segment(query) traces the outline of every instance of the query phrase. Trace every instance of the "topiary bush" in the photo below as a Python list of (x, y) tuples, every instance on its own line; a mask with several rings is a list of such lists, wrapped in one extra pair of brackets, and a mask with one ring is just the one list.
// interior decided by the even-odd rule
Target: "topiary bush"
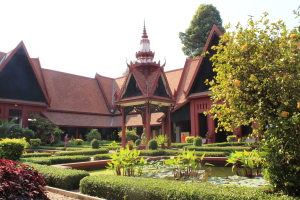
[(83, 145), (84, 141), (81, 139), (75, 139), (71, 141), (70, 144), (79, 145)]
[(49, 157), (53, 154), (49, 153), (24, 153), (26, 154), (23, 153), (21, 157), (21, 158), (36, 157)]
[(99, 140), (95, 139), (93, 139), (91, 143), (92, 148), (94, 149), (98, 149), (100, 145), (100, 144)]
[(94, 160), (104, 160), (111, 159), (112, 154), (97, 154), (93, 156)]
[(86, 135), (86, 139), (89, 141), (92, 141), (94, 139), (100, 140), (101, 139), (101, 135), (98, 131), (98, 129), (91, 129), (91, 131)]
[(30, 139), (30, 143), (32, 147), (39, 147), (41, 143), (41, 139)]
[[(127, 127), (126, 130), (126, 142), (130, 141), (130, 140), (134, 141), (138, 139), (138, 136), (136, 132), (136, 128), (134, 128), (131, 130), (130, 131)], [(122, 137), (122, 131), (120, 131), (119, 133), (118, 131), (118, 135), (121, 139)]]
[(81, 179), (87, 176), (89, 176), (89, 173), (83, 170), (69, 169), (53, 167), (53, 166), (42, 165), (33, 163), (25, 163), (25, 164), (32, 166), (42, 174), (45, 178), (47, 185), (50, 186), (66, 190), (74, 190), (79, 188), (79, 183)]
[(42, 187), (46, 185), (44, 178), (41, 174), (32, 167), (21, 163), (10, 160), (2, 159), (0, 161), (0, 176), (1, 180), (0, 189), (0, 199), (45, 199), (45, 200), (49, 199), (45, 194)]
[(185, 138), (186, 143), (193, 143), (195, 137), (193, 136), (189, 136)]
[(74, 156), (63, 156), (45, 157), (25, 158), (23, 159), (27, 162), (30, 162), (39, 164), (48, 165), (60, 164), (67, 163), (84, 162), (90, 161), (90, 157), (88, 156), (81, 155), (78, 155)]
[(158, 146), (158, 142), (155, 140), (153, 139), (149, 141), (148, 144), (148, 149), (153, 150), (157, 150)]
[(57, 156), (74, 155), (90, 155), (101, 154), (105, 154), (109, 152), (110, 151), (106, 148), (101, 148), (99, 149), (90, 149), (86, 150), (74, 151), (63, 151), (55, 152), (56, 157)]
[(26, 138), (18, 139), (11, 139), (7, 138), (0, 141), (0, 159), (3, 158), (10, 160), (18, 160), (21, 156), (24, 150), (27, 146), (28, 144), (25, 139)]
[(194, 138), (193, 143), (194, 146), (202, 146), (202, 137), (201, 137), (198, 136)]
[(141, 139), (138, 139), (135, 141), (135, 145), (138, 146), (141, 144)]
[(236, 142), (236, 135), (231, 135), (227, 136), (227, 141), (230, 142)]

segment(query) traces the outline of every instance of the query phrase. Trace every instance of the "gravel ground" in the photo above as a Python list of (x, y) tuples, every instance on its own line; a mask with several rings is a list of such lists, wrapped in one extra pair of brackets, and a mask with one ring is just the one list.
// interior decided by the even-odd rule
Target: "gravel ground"
[(73, 200), (77, 198), (69, 197), (55, 193), (47, 191), (47, 197), (52, 200)]

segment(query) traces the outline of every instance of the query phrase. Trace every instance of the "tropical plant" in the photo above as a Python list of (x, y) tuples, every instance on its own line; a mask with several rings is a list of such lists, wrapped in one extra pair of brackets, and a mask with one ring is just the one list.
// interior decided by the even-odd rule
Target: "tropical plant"
[(86, 135), (86, 139), (89, 141), (93, 140), (94, 139), (100, 140), (101, 139), (101, 135), (98, 131), (98, 129), (91, 129), (89, 133)]
[(2, 120), (0, 117), (0, 138), (11, 138), (12, 136), (13, 131), (21, 125), (17, 124), (16, 123), (17, 118), (13, 118), (13, 119), (9, 121), (7, 120)]
[(282, 19), (272, 24), (268, 18), (266, 12), (260, 20), (254, 21), (251, 16), (245, 29), (240, 23), (235, 27), (235, 31), (226, 33), (222, 36), (218, 46), (213, 47), (216, 53), (211, 59), (217, 76), (210, 82), (212, 93), (211, 97), (214, 102), (210, 113), (213, 117), (218, 119), (218, 126), (226, 131), (232, 131), (239, 126), (248, 124), (254, 122), (253, 126), (253, 134), (260, 138), (266, 138), (262, 144), (267, 152), (266, 159), (268, 161), (265, 166), (271, 184), (275, 190), (282, 191), (286, 194), (293, 195), (300, 195), (300, 179), (295, 178), (300, 176), (300, 170), (297, 168), (300, 163), (299, 140), (300, 128), (299, 124), (300, 116), (300, 76), (299, 72), (300, 60), (299, 46), (300, 40), (300, 33), (295, 30), (289, 31)]
[(158, 135), (155, 139), (158, 143), (160, 145), (164, 146), (166, 142), (168, 142), (169, 137), (166, 135)]
[(143, 166), (146, 164), (147, 160), (146, 159), (145, 161), (143, 157), (139, 157), (140, 152), (135, 149), (133, 150), (129, 150), (129, 148), (125, 148), (127, 149), (120, 149), (120, 151), (119, 152), (115, 152), (111, 157), (112, 161), (107, 163), (108, 165), (107, 169), (108, 168), (109, 170), (113, 170), (116, 175), (121, 176), (134, 176), (136, 175), (141, 176), (143, 170)]
[(25, 137), (28, 142), (29, 140), (34, 138), (35, 136), (35, 132), (27, 127), (26, 128), (16, 127), (16, 129), (14, 131), (14, 137), (17, 138), (21, 138)]
[(190, 27), (183, 32), (179, 32), (179, 37), (183, 45), (182, 50), (183, 51), (185, 55), (189, 56), (189, 58), (192, 58), (199, 57), (201, 54), (213, 25), (216, 25), (223, 32), (225, 31), (223, 27), (222, 26), (222, 19), (221, 19), (219, 11), (211, 4), (201, 4), (198, 8), (191, 22), (190, 23)]
[[(237, 175), (242, 176), (250, 177), (257, 176), (261, 175), (261, 171), (264, 160), (265, 152), (260, 152), (255, 149), (250, 152), (244, 150), (244, 152), (240, 152), (236, 151), (235, 152), (230, 154), (230, 156), (225, 156), (229, 159), (226, 160), (227, 164), (225, 166), (229, 164), (232, 164), (232, 172), (235, 172)], [(254, 175), (253, 170), (257, 170), (255, 174)], [(240, 166), (244, 168), (241, 170)]]

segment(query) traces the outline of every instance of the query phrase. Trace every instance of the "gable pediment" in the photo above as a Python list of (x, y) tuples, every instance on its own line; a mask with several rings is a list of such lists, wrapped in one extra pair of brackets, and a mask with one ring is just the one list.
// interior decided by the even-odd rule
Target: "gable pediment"
[(126, 86), (123, 96), (122, 94), (122, 98), (132, 97), (136, 96), (140, 96), (143, 95), (141, 90), (140, 89), (137, 84), (137, 82), (134, 76), (131, 73), (128, 83), (127, 82)]
[(16, 51), (12, 53), (6, 63), (1, 63), (3, 64), (2, 69), (0, 72), (0, 98), (30, 101), (47, 103), (47, 100), (44, 94), (34, 71), (31, 63), (26, 53), (26, 50), (23, 45), (22, 45), (15, 49)]

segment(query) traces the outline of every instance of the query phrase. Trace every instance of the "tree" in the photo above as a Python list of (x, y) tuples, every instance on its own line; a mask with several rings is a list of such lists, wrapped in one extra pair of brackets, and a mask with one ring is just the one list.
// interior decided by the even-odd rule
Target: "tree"
[(214, 24), (221, 30), (219, 31), (225, 32), (225, 30), (222, 25), (222, 19), (221, 19), (219, 11), (211, 4), (201, 4), (194, 15), (192, 20), (188, 29), (186, 29), (184, 33), (182, 32), (179, 33), (179, 38), (180, 38), (183, 45), (182, 50), (189, 58), (193, 58), (198, 57), (201, 55), (207, 39), (212, 28)]
[(91, 129), (89, 133), (86, 135), (86, 139), (89, 141), (92, 141), (94, 139), (100, 140), (101, 139), (101, 135), (98, 131), (98, 129)]
[(53, 134), (55, 138), (55, 141), (57, 141), (64, 132), (60, 129), (54, 123), (38, 114), (34, 114), (31, 116), (34, 120), (35, 119), (32, 124), (36, 127), (37, 133), (41, 135), (41, 140), (45, 142), (50, 142), (50, 138), (51, 134)]
[(266, 138), (262, 140), (262, 147), (267, 153), (265, 167), (265, 174), (274, 188), (290, 195), (300, 195), (300, 153), (298, 148), (299, 144), (300, 128), (299, 122), (300, 118), (300, 76), (299, 72), (300, 60), (300, 51), (299, 47), (300, 35), (296, 30), (288, 31), (284, 23), (280, 20), (276, 23), (270, 23), (267, 17), (268, 13), (264, 13), (263, 17), (259, 21), (254, 22), (252, 17), (249, 18), (247, 27), (243, 28), (239, 23), (235, 28), (235, 31), (226, 33), (222, 36), (218, 46), (213, 48), (218, 51), (211, 59), (213, 63), (214, 69), (217, 73), (215, 79), (210, 82), (214, 104), (209, 112), (214, 118), (218, 118), (219, 123), (218, 125), (226, 130), (231, 131), (241, 125), (247, 125), (253, 121), (255, 125), (252, 133)]
[(21, 125), (17, 124), (16, 123), (17, 118), (13, 118), (11, 121), (5, 120), (0, 119), (0, 138), (8, 138), (12, 137), (11, 133)]

